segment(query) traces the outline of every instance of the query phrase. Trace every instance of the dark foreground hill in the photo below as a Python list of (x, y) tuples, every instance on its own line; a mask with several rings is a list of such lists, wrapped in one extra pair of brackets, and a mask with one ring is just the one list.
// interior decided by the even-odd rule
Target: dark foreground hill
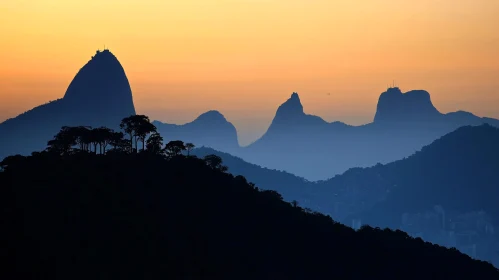
[(223, 161), (224, 165), (228, 167), (229, 172), (234, 175), (239, 175), (243, 176), (263, 190), (274, 190), (281, 194), (286, 201), (290, 201), (295, 200), (299, 201), (301, 206), (311, 206), (307, 205), (314, 200), (313, 196), (315, 195), (315, 184), (304, 179), (284, 171), (270, 169), (246, 162), (242, 159), (220, 151), (205, 147), (193, 149), (192, 154), (200, 158), (213, 154), (219, 156)]
[(178, 156), (167, 160), (160, 156), (143, 154), (127, 155), (120, 154), (96, 155), (83, 153), (61, 157), (44, 153), (11, 162), (0, 175), (0, 196), (2, 231), (1, 255), (6, 258), (3, 273), (14, 273), (2, 279), (498, 279), (499, 272), (490, 264), (474, 260), (456, 251), (425, 243), (419, 239), (413, 239), (401, 231), (379, 230), (366, 227), (357, 232), (317, 213), (308, 213), (299, 207), (282, 201), (278, 193), (258, 190), (242, 177), (236, 177), (208, 166), (203, 160)]

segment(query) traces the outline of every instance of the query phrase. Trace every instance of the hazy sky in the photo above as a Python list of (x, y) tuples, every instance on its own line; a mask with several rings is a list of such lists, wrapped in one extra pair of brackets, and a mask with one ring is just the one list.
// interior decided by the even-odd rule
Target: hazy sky
[(307, 113), (318, 115), (329, 121), (340, 120), (354, 125), (372, 121), (378, 96), (394, 79), (402, 90), (425, 89), (429, 91), (437, 108), (443, 112), (465, 109), (481, 116), (499, 117), (499, 0), (204, 0), (2, 0), (0, 6), (0, 121), (47, 101), (62, 97), (72, 78), (97, 50), (105, 45), (116, 55), (124, 67), (131, 85), (137, 111), (159, 120), (172, 123), (186, 123), (201, 113), (211, 109), (220, 110), (237, 128), (242, 145), (254, 140), (266, 130), (278, 106), (295, 90), (299, 93)]

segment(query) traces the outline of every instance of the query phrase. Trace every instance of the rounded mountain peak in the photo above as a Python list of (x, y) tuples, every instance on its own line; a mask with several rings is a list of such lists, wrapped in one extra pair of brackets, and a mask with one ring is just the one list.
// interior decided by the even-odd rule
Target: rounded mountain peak
[(404, 93), (397, 87), (388, 88), (388, 89), (380, 95), (377, 107), (377, 110), (374, 121), (377, 122), (383, 122), (426, 121), (434, 119), (442, 115), (433, 105), (430, 94), (424, 90), (414, 90)]
[(123, 67), (114, 54), (106, 49), (102, 51), (96, 51), (96, 53), (78, 72), (70, 84), (63, 98), (64, 102), (84, 111), (89, 114), (91, 113), (96, 117), (112, 117), (120, 120), (124, 117), (135, 114), (131, 88)]
[(207, 122), (211, 123), (212, 122), (216, 122), (218, 123), (223, 122), (227, 122), (226, 118), (220, 112), (216, 110), (210, 110), (198, 116), (195, 121)]

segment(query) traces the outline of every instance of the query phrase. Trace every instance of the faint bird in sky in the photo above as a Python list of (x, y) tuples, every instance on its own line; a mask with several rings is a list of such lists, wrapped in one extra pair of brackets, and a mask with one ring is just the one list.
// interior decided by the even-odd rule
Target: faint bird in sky
[(327, 95), (330, 95), (330, 93), (327, 93)]

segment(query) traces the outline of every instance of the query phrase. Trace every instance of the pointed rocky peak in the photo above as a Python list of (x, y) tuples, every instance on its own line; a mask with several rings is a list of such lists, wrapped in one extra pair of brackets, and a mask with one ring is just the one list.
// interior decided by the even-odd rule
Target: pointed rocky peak
[(377, 110), (374, 121), (377, 122), (403, 122), (407, 121), (414, 122), (434, 120), (436, 118), (442, 115), (434, 106), (431, 100), (430, 94), (426, 91), (422, 90), (414, 90), (404, 93), (397, 87), (388, 88), (386, 92), (383, 92), (380, 96), (377, 107)]
[(280, 117), (284, 117), (288, 118), (293, 117), (300, 116), (304, 115), (304, 111), (298, 93), (294, 92), (293, 92), (290, 98), (285, 102), (281, 105), (279, 107), (276, 113), (276, 118)]

